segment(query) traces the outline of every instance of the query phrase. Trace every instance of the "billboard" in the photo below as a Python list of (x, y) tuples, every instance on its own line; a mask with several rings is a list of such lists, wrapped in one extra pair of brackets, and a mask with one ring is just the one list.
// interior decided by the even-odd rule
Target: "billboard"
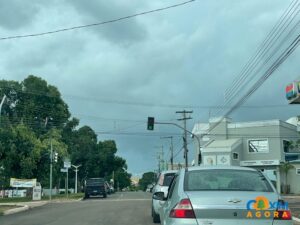
[(285, 90), (286, 94), (286, 97), (289, 102), (289, 104), (300, 104), (300, 82), (298, 81), (296, 81), (287, 85)]
[(10, 185), (11, 187), (24, 188), (30, 188), (35, 187), (37, 182), (36, 183), (36, 179), (23, 179), (11, 178), (10, 181)]

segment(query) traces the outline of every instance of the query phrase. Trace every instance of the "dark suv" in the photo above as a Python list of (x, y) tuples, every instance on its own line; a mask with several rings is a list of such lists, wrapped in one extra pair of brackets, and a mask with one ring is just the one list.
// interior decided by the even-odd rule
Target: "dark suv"
[(85, 189), (85, 198), (89, 198), (91, 196), (103, 196), (103, 198), (106, 198), (107, 196), (107, 188), (105, 184), (105, 180), (102, 178), (90, 178), (86, 180)]

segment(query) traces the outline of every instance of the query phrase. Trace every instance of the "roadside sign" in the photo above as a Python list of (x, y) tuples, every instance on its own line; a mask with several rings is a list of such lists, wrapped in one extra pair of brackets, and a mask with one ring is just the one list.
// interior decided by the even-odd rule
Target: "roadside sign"
[(36, 186), (34, 187), (33, 188), (33, 192), (32, 199), (33, 201), (37, 201), (41, 200), (41, 189), (42, 191), (41, 186)]
[(16, 187), (31, 188), (35, 186), (36, 186), (36, 179), (24, 179), (10, 178), (10, 186), (12, 187)]
[(64, 173), (68, 172), (68, 169), (66, 168), (61, 168), (60, 171), (62, 172), (66, 172)]
[(64, 168), (71, 168), (71, 162), (69, 161), (64, 161)]

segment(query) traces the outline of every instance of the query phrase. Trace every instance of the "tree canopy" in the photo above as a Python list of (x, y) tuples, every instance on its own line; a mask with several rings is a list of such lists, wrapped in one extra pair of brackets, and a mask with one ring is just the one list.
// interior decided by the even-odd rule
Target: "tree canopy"
[(116, 155), (117, 153), (117, 146), (114, 140), (98, 141), (96, 132), (90, 126), (85, 126), (79, 127), (80, 122), (78, 118), (71, 117), (68, 106), (64, 101), (58, 89), (54, 86), (49, 84), (44, 80), (30, 74), (27, 78), (20, 82), (3, 80), (0, 81), (0, 102), (5, 95), (6, 98), (1, 111), (0, 120), (0, 181), (8, 186), (10, 177), (23, 178), (37, 178), (40, 183), (44, 186), (49, 186), (49, 172), (50, 154), (51, 142), (54, 151), (58, 153), (58, 162), (54, 164), (53, 171), (54, 185), (59, 186), (60, 181), (64, 175), (59, 171), (63, 166), (63, 160), (68, 157), (73, 165), (81, 165), (78, 175), (80, 182), (89, 177), (104, 177), (110, 180), (115, 173), (115, 185), (118, 183), (121, 188), (125, 187), (130, 185), (130, 175), (127, 171), (126, 160)]

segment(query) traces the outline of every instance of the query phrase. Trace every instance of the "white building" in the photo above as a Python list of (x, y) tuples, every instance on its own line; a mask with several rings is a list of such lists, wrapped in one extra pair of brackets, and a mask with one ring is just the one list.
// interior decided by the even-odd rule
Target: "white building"
[(291, 146), (300, 138), (296, 125), (299, 121), (289, 120), (286, 122), (279, 120), (275, 120), (233, 123), (229, 118), (220, 119), (219, 118), (209, 119), (209, 123), (196, 123), (192, 132), (200, 139), (201, 151), (201, 162), (199, 162), (199, 147), (197, 147), (197, 153), (195, 158), (196, 164), (205, 165), (236, 165), (252, 167), (264, 171), (270, 179), (276, 182), (276, 188), (280, 191), (285, 182), (285, 174), (281, 171), (280, 166), (285, 162), (289, 162), (295, 167), (288, 172), (288, 181), (291, 193), (300, 193), (300, 153), (299, 149), (293, 150)]

